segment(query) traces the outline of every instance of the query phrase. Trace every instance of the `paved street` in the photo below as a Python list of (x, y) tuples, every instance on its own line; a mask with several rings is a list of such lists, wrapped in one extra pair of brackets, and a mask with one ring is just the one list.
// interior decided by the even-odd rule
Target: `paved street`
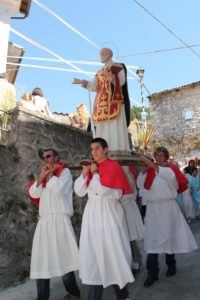
[[(176, 256), (177, 262), (177, 272), (176, 276), (169, 278), (165, 276), (166, 268), (164, 262), (165, 258), (164, 255), (160, 255), (159, 262), (160, 260), (160, 273), (159, 280), (152, 287), (146, 288), (143, 287), (143, 282), (146, 277), (146, 270), (144, 269), (136, 276), (136, 280), (134, 284), (130, 284), (129, 288), (130, 292), (130, 299), (133, 300), (200, 300), (200, 251), (198, 250), (188, 254), (180, 254)], [(0, 292), (0, 300), (35, 300), (36, 298), (35, 281), (27, 281), (27, 282), (14, 288), (13, 288)], [(64, 288), (60, 279), (56, 279), (51, 281), (51, 296), (50, 300), (62, 300), (65, 294)], [(200, 245), (200, 221), (195, 221), (191, 226), (193, 232), (199, 245)], [(116, 299), (114, 294), (112, 288), (107, 288), (104, 293), (103, 300), (114, 300)], [(140, 243), (140, 248), (143, 249), (143, 243)], [(144, 260), (145, 262), (145, 254), (143, 254)]]

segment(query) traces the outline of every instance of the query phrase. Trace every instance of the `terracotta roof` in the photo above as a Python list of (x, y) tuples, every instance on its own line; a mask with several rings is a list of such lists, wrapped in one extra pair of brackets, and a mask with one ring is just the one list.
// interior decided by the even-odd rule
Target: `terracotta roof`
[(68, 113), (56, 112), (52, 112), (53, 114), (58, 115), (69, 116), (69, 114)]
[(190, 87), (192, 88), (198, 85), (200, 85), (200, 81), (196, 81), (198, 82), (195, 82), (188, 84), (178, 87), (170, 89), (164, 90), (160, 92), (154, 93), (147, 97), (151, 100), (151, 98), (156, 97), (160, 95), (166, 94), (169, 93), (176, 91), (177, 92), (182, 89), (184, 89)]

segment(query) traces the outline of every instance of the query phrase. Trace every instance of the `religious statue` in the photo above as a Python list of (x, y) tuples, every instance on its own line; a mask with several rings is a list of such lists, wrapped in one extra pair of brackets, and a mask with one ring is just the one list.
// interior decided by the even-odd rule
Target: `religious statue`
[(96, 91), (96, 95), (94, 105), (92, 118), (95, 128), (95, 136), (104, 138), (108, 143), (110, 151), (114, 153), (127, 154), (131, 152), (127, 128), (130, 122), (130, 102), (128, 94), (127, 77), (127, 73), (126, 66), (121, 63), (116, 63), (112, 61), (113, 52), (108, 48), (104, 48), (100, 50), (100, 58), (104, 66), (97, 72), (93, 81), (82, 80), (74, 78), (73, 84), (78, 84), (90, 91)]

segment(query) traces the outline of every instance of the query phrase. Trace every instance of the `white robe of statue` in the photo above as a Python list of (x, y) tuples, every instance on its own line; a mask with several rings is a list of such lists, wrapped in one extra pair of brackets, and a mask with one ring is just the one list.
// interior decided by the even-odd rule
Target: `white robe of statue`
[[(96, 128), (95, 136), (100, 137), (106, 140), (108, 144), (109, 150), (110, 151), (118, 151), (116, 150), (125, 151), (130, 151), (130, 147), (128, 135), (128, 131), (126, 121), (125, 111), (124, 104), (122, 104), (121, 107), (119, 116), (116, 119), (107, 121), (95, 122), (94, 121), (94, 125)], [(96, 91), (96, 79), (92, 80), (94, 81), (88, 82), (87, 90), (91, 91)], [(118, 73), (120, 84), (120, 86), (124, 85), (125, 81), (125, 74), (124, 70), (122, 70)]]

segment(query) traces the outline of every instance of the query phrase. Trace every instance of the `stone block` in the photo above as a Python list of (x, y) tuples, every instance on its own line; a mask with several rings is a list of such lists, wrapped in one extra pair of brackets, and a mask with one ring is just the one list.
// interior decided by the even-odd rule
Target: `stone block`
[(33, 133), (35, 132), (29, 131), (29, 132), (25, 130), (21, 129), (23, 130), (20, 132), (19, 142), (25, 142), (29, 144), (33, 144), (36, 139), (37, 135), (38, 134)]
[(52, 147), (53, 143), (52, 142), (51, 137), (47, 137), (46, 135), (40, 134), (42, 135), (38, 135), (37, 138), (36, 143), (41, 146), (45, 149), (45, 148), (49, 148)]
[(20, 151), (20, 155), (23, 159), (24, 160), (29, 162), (36, 158), (37, 156), (37, 152), (35, 148), (36, 147), (32, 147), (34, 146), (30, 144), (23, 144), (22, 146), (21, 144)]

